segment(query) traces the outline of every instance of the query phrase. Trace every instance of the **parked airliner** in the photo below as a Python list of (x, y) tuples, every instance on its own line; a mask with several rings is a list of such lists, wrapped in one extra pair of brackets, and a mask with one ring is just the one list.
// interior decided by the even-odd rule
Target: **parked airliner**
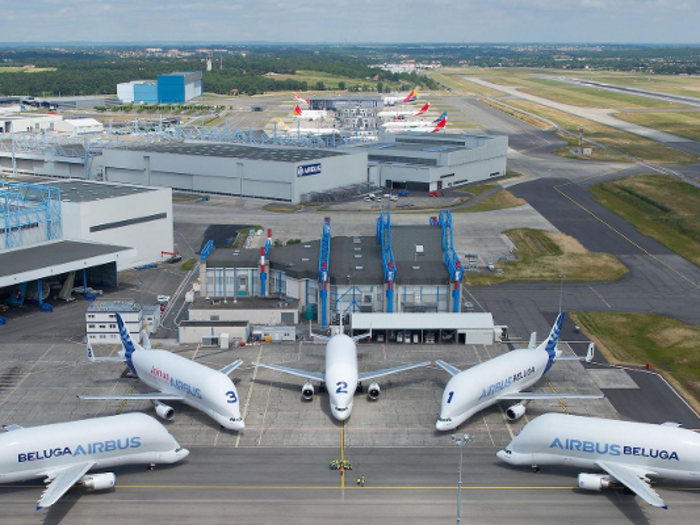
[(560, 357), (556, 348), (565, 314), (560, 312), (547, 339), (538, 346), (535, 345), (535, 333), (531, 334), (529, 348), (515, 350), (484, 362), (466, 370), (462, 371), (440, 360), (436, 361), (438, 365), (453, 376), (447, 384), (442, 397), (440, 416), (436, 423), (436, 429), (442, 431), (452, 430), (483, 409), (503, 400), (519, 401), (505, 411), (508, 420), (516, 420), (525, 414), (527, 401), (539, 399), (601, 399), (604, 395), (553, 394), (542, 394), (523, 391), (536, 383), (550, 368), (556, 360), (592, 360), (594, 347), (591, 342), (586, 358), (572, 357)]
[(563, 465), (602, 471), (606, 473), (579, 473), (578, 484), (581, 489), (597, 491), (619, 484), (623, 485), (653, 506), (667, 508), (663, 500), (650, 486), (648, 476), (695, 482), (700, 478), (700, 434), (681, 428), (675, 421), (658, 425), (551, 413), (536, 418), (526, 425), (507, 447), (496, 454), (500, 459), (512, 465), (529, 465), (537, 472), (540, 465)]
[(180, 401), (203, 412), (225, 428), (239, 431), (244, 429), (244, 422), (240, 413), (240, 405), (237, 390), (228, 375), (243, 363), (240, 359), (217, 371), (191, 360), (164, 350), (144, 348), (132, 339), (119, 314), (115, 314), (123, 348), (120, 357), (108, 358), (96, 358), (92, 349), (88, 344), (87, 354), (89, 361), (125, 361), (132, 374), (158, 392), (138, 394), (77, 396), (81, 399), (92, 400), (116, 400), (121, 399), (150, 400), (154, 403), (156, 412), (162, 418), (169, 421), (174, 418), (174, 409), (161, 402), (169, 400)]
[[(325, 364), (325, 373), (311, 372), (253, 361), (253, 365), (298, 376), (308, 380), (302, 387), (302, 395), (305, 400), (309, 401), (314, 397), (315, 389), (310, 380), (318, 381), (328, 390), (331, 414), (340, 421), (346, 420), (350, 417), (353, 405), (353, 397), (361, 382), (373, 380), (380, 377), (429, 365), (429, 361), (414, 364), (404, 365), (372, 372), (358, 373), (356, 340), (372, 336), (368, 333), (352, 337), (340, 333), (329, 338), (318, 334), (311, 334), (315, 337), (329, 340), (326, 345)], [(377, 382), (372, 382), (367, 389), (368, 397), (374, 401), (379, 397), (381, 390)]]
[(88, 471), (132, 464), (173, 464), (187, 457), (190, 451), (181, 447), (169, 432), (157, 421), (151, 417), (140, 413), (129, 414), (24, 428), (18, 425), (5, 426), (6, 433), (0, 436), (0, 483), (11, 483), (43, 478), (46, 486), (37, 506), (37, 510), (54, 505), (75, 483), (92, 490), (106, 490), (115, 487), (115, 475), (110, 472), (87, 474)]
[(327, 112), (324, 110), (310, 110), (308, 109), (304, 110), (297, 104), (293, 110), (293, 116), (297, 118), (309, 120), (310, 121), (323, 120), (327, 118)]
[(309, 99), (305, 99), (301, 97), (295, 92), (293, 92), (293, 97), (294, 101), (298, 104), (305, 104), (308, 106), (310, 102)]
[(429, 109), (431, 103), (426, 103), (419, 109), (412, 107), (400, 107), (396, 109), (388, 110), (383, 110), (377, 113), (377, 116), (381, 118), (392, 118), (413, 117), (417, 117), (422, 115), (426, 113)]
[(418, 132), (426, 132), (435, 133), (444, 129), (447, 121), (447, 112), (445, 112), (432, 122), (428, 122), (417, 120), (413, 121), (409, 120), (387, 122), (381, 125), (382, 131), (387, 132), (403, 132), (407, 131)]
[(391, 95), (383, 97), (383, 103), (386, 105), (392, 106), (398, 103), (409, 103), (414, 101), (418, 99), (419, 88), (417, 87), (406, 95)]

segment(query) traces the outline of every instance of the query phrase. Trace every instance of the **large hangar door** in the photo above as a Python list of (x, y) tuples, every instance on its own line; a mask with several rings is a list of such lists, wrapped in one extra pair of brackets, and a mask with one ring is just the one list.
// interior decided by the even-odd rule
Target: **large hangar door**
[(207, 176), (199, 175), (193, 178), (194, 190), (197, 191), (220, 193), (232, 195), (240, 195), (240, 188), (241, 186), (240, 179), (235, 178)]
[(292, 200), (292, 186), (290, 183), (265, 181), (246, 179), (242, 179), (241, 184), (241, 194), (245, 196), (265, 198), (276, 199), (290, 201)]
[(193, 190), (193, 175), (187, 174), (180, 174), (157, 171), (151, 171), (151, 185), (169, 187), (176, 189), (189, 190)]

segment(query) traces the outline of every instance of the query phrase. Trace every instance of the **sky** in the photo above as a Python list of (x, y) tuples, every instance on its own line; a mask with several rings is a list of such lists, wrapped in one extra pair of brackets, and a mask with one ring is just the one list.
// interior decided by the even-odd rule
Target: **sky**
[(374, 43), (429, 42), (462, 43), (660, 43), (680, 44), (700, 42), (700, 0), (351, 0), (342, 2), (331, 0), (132, 0), (32, 0), (28, 2), (0, 0), (0, 41), (5, 42), (222, 42)]

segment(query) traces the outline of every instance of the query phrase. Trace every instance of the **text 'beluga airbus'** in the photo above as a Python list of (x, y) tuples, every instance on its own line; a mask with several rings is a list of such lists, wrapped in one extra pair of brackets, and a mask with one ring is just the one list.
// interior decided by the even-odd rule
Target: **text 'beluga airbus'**
[(581, 468), (601, 470), (606, 473), (579, 473), (578, 484), (580, 489), (596, 491), (618, 484), (623, 485), (653, 506), (667, 508), (663, 500), (650, 486), (648, 476), (653, 476), (676, 480), (697, 481), (700, 477), (700, 435), (692, 431), (680, 428), (678, 423), (664, 423), (659, 425), (551, 413), (540, 416), (528, 423), (506, 448), (496, 453), (500, 459), (512, 465), (527, 465), (538, 471), (540, 465), (566, 465)]
[(435, 428), (441, 431), (452, 430), (466, 421), (476, 413), (502, 400), (519, 401), (506, 410), (506, 415), (509, 420), (516, 420), (525, 414), (527, 401), (541, 399), (602, 399), (604, 395), (554, 394), (531, 393), (523, 391), (536, 383), (551, 367), (556, 360), (593, 360), (593, 343), (589, 345), (586, 358), (572, 357), (560, 357), (556, 347), (561, 331), (565, 313), (560, 313), (557, 318), (547, 339), (538, 346), (535, 345), (535, 333), (531, 335), (529, 348), (514, 350), (463, 371), (440, 360), (436, 361), (438, 365), (453, 376), (446, 385), (442, 398), (440, 415)]
[(228, 375), (242, 364), (242, 360), (237, 360), (218, 371), (168, 351), (142, 347), (132, 339), (120, 315), (115, 313), (123, 348), (120, 357), (110, 358), (96, 358), (92, 349), (88, 344), (87, 354), (90, 361), (125, 361), (132, 374), (158, 392), (138, 394), (77, 396), (81, 399), (92, 400), (150, 400), (154, 403), (156, 412), (160, 417), (168, 421), (174, 419), (174, 409), (161, 402), (169, 400), (180, 401), (203, 412), (225, 428), (239, 431), (244, 429), (244, 423), (240, 411), (239, 397), (235, 386)]
[(135, 413), (26, 428), (16, 425), (4, 426), (7, 433), (0, 435), (0, 483), (10, 483), (43, 478), (47, 485), (37, 505), (37, 510), (53, 505), (74, 485), (79, 484), (91, 490), (108, 490), (115, 486), (115, 475), (111, 472), (87, 474), (91, 470), (134, 464), (173, 464), (187, 457), (190, 451), (181, 447), (173, 437), (159, 422), (144, 414)]
[[(325, 373), (312, 372), (257, 362), (253, 362), (253, 365), (298, 376), (308, 380), (302, 387), (302, 395), (305, 400), (309, 401), (314, 397), (315, 390), (311, 380), (318, 381), (328, 390), (331, 413), (337, 420), (344, 421), (350, 417), (353, 405), (353, 397), (362, 381), (371, 381), (377, 378), (429, 365), (429, 361), (413, 364), (403, 365), (372, 372), (358, 373), (356, 340), (372, 336), (370, 332), (358, 336), (350, 337), (342, 333), (329, 337), (311, 333), (313, 337), (327, 340), (325, 356)], [(367, 389), (368, 398), (375, 401), (380, 396), (381, 390), (377, 382), (372, 382)]]

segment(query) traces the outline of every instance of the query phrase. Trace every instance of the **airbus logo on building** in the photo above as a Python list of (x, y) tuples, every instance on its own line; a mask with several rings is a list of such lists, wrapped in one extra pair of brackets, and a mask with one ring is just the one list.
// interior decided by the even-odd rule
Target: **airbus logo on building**
[(297, 168), (297, 177), (301, 177), (319, 174), (321, 174), (321, 166), (320, 162), (315, 164), (299, 166)]

